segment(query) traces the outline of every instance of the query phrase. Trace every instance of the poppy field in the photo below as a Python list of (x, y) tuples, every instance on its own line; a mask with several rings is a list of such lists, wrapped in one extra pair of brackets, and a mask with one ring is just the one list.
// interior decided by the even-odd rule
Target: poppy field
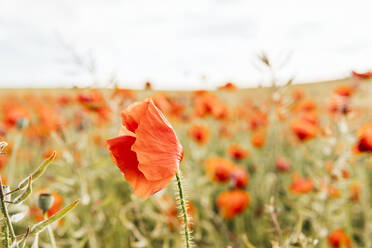
[(272, 247), (341, 248), (358, 247), (371, 248), (372, 242), (372, 73), (353, 73), (350, 78), (322, 83), (276, 86), (266, 88), (242, 89), (230, 82), (214, 90), (178, 91), (158, 91), (148, 82), (141, 91), (115, 87), (110, 89), (88, 88), (58, 89), (0, 89), (0, 159), (1, 189), (0, 247), (72, 247), (76, 248), (121, 247), (216, 247), (253, 248)]

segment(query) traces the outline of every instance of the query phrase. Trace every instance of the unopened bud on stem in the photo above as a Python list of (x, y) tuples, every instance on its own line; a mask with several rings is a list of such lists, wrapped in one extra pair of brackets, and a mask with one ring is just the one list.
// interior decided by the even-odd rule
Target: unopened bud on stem
[(39, 207), (43, 212), (44, 215), (51, 207), (53, 203), (54, 199), (54, 198), (51, 194), (47, 193), (43, 193), (39, 195), (38, 203)]

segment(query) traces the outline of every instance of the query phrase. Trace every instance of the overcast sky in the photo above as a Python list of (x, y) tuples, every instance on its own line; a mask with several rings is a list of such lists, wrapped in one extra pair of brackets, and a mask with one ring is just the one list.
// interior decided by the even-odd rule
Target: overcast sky
[[(54, 87), (58, 86), (89, 85), (93, 80), (102, 86), (111, 78), (116, 78), (122, 87), (141, 88), (146, 80), (152, 81), (156, 88), (169, 89), (214, 87), (228, 81), (232, 81), (243, 87), (252, 87), (267, 80), (267, 73), (256, 68), (256, 55), (263, 51), (272, 58), (274, 65), (279, 66), (287, 55), (291, 55), (289, 62), (283, 68), (277, 68), (277, 76), (283, 80), (295, 76), (297, 82), (339, 78), (348, 76), (353, 68), (360, 71), (372, 69), (372, 18), (370, 1), (339, 1), (263, 0), (257, 1), (237, 0), (39, 0), (0, 0), (0, 87)], [(94, 69), (89, 71), (93, 63)]]

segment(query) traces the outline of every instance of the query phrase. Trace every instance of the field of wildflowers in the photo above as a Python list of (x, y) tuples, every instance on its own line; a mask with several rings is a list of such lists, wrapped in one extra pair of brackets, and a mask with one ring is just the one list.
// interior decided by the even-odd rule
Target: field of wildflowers
[(249, 89), (239, 89), (232, 83), (227, 83), (214, 91), (199, 90), (193, 92), (153, 90), (148, 82), (143, 90), (78, 88), (72, 89), (9, 89), (0, 91), (0, 140), (1, 144), (0, 169), (2, 186), (1, 199), (1, 243), (3, 247), (154, 247), (232, 247), (236, 248), (287, 247), (358, 247), (371, 248), (372, 243), (372, 73), (353, 73), (349, 79), (315, 84)]

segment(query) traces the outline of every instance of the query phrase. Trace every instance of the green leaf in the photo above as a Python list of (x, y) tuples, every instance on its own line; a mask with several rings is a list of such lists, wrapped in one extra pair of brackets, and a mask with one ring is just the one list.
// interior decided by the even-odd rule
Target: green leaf
[(32, 191), (32, 177), (29, 177), (28, 180), (27, 189), (21, 194), (13, 201), (13, 204), (20, 204), (24, 201), (31, 195)]
[(38, 223), (31, 227), (31, 234), (39, 233), (41, 231), (46, 227), (49, 225), (62, 218), (69, 212), (78, 205), (79, 201), (80, 200), (77, 200), (72, 203), (58, 212), (54, 215), (48, 219)]
[[(31, 175), (32, 180), (34, 181), (40, 177), (45, 171), (50, 163), (54, 160), (56, 156), (56, 152), (54, 151), (51, 156), (44, 161)], [(25, 179), (21, 181), (21, 182), (18, 186), (18, 188), (23, 189), (27, 186), (27, 182), (28, 180), (26, 177)]]

